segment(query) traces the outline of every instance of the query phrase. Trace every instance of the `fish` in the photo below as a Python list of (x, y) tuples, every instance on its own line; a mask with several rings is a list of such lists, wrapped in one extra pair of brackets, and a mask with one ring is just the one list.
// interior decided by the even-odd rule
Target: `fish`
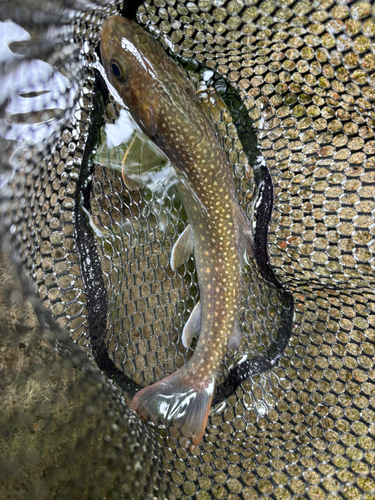
[(243, 266), (253, 257), (253, 237), (251, 229), (239, 207), (228, 158), (209, 112), (210, 98), (206, 92), (198, 92), (186, 73), (151, 34), (136, 23), (116, 14), (104, 20), (101, 30), (100, 41), (101, 61), (107, 78), (138, 125), (167, 157), (176, 170), (178, 180), (176, 186), (187, 214), (188, 224), (173, 246), (170, 262), (171, 268), (175, 271), (193, 252), (199, 287), (199, 299), (183, 329), (182, 342), (186, 348), (190, 346), (193, 338), (199, 337), (194, 352), (187, 363), (171, 375), (139, 391), (132, 400), (131, 407), (144, 420), (174, 429), (174, 436), (187, 438), (192, 450), (201, 442), (206, 428), (218, 373), (226, 352), (237, 349), (241, 341), (241, 332), (238, 321), (241, 292), (241, 275)]

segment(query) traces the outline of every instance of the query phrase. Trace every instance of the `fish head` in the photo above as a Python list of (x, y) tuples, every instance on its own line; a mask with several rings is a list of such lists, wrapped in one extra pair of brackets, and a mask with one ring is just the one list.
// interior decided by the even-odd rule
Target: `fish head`
[(156, 127), (155, 119), (157, 115), (158, 99), (158, 93), (157, 89), (159, 81), (154, 69), (154, 59), (158, 57), (157, 44), (149, 34), (135, 23), (121, 16), (115, 15), (106, 19), (102, 25), (100, 49), (102, 63), (109, 81), (116, 90), (126, 106), (143, 130), (151, 137)]

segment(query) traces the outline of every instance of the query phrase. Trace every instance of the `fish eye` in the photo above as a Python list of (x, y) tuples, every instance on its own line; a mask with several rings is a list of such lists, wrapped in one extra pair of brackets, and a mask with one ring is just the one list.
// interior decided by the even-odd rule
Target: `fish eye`
[(116, 79), (122, 81), (125, 79), (126, 73), (125, 71), (120, 64), (116, 59), (111, 59), (110, 63), (110, 67), (113, 75)]

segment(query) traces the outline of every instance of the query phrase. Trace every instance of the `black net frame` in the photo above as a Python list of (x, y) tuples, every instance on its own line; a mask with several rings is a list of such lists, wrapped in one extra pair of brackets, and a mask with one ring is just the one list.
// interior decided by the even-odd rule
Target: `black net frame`
[[(47, 467), (47, 479), (40, 481), (35, 460), (21, 456), (14, 444), (17, 439), (29, 449), (44, 449), (47, 435), (50, 446), (58, 448), (58, 436), (72, 436), (78, 418), (37, 431), (32, 446), (23, 433), (29, 421), (20, 416), (13, 426), (11, 409), (41, 416), (23, 401), (6, 399), (13, 384), (23, 385), (24, 363), (12, 371), (6, 354), (12, 347), (21, 352), (26, 330), (9, 326), (9, 314), (4, 307), (2, 365), (9, 376), (1, 387), (5, 398), (3, 452), (11, 459), (1, 484), (3, 498), (42, 494), (63, 498), (78, 493), (85, 497), (142, 498), (146, 495), (175, 498), (373, 498), (373, 448), (373, 226), (374, 195), (373, 176), (373, 6), (364, 2), (157, 2), (139, 7), (104, 3), (2, 5), (2, 19), (11, 19), (31, 34), (31, 42), (10, 46), (17, 54), (2, 63), (3, 92), (1, 106), (2, 163), (0, 200), (2, 256), (14, 259), (15, 279), (1, 279), (21, 317), (25, 316), (19, 296), (31, 301), (43, 331), (59, 354), (53, 361), (87, 392), (87, 401), (81, 394), (82, 408), (93, 407), (104, 432), (98, 432), (99, 459), (94, 465), (83, 457), (76, 458), (77, 472), (60, 476)], [(197, 86), (207, 70), (213, 70), (208, 82), (220, 92), (229, 110), (216, 121), (231, 163), (241, 208), (255, 226), (256, 259), (244, 272), (241, 317), (244, 339), (237, 354), (225, 360), (208, 427), (201, 445), (192, 453), (167, 430), (152, 431), (131, 413), (124, 401), (140, 387), (176, 370), (192, 355), (182, 347), (178, 334), (199, 297), (192, 259), (174, 274), (168, 268), (170, 249), (187, 222), (173, 186), (163, 196), (164, 206), (158, 194), (144, 188), (138, 195), (127, 191), (118, 172), (94, 154), (107, 123), (116, 122), (121, 111), (108, 92), (98, 69), (97, 44), (102, 20), (118, 11), (146, 26), (185, 68)], [(38, 357), (48, 374), (54, 355), (45, 344), (46, 361), (37, 349), (42, 335), (35, 324), (27, 342), (35, 359), (28, 368), (31, 379), (37, 380)], [(26, 91), (19, 73), (29, 71), (36, 59), (54, 67), (53, 73), (37, 73)], [(84, 476), (99, 470), (111, 476), (108, 487), (85, 484)], [(36, 107), (23, 113), (10, 112), (12, 101), (22, 95)], [(56, 422), (56, 400), (50, 399), (44, 421)], [(40, 93), (53, 81), (54, 71), (62, 75), (55, 92)], [(78, 455), (75, 440), (58, 457)], [(70, 384), (55, 389), (56, 393), (76, 394)], [(92, 443), (84, 425), (79, 443)], [(21, 474), (25, 478), (20, 489), (13, 489)], [(36, 401), (40, 401), (46, 388), (39, 386)]]

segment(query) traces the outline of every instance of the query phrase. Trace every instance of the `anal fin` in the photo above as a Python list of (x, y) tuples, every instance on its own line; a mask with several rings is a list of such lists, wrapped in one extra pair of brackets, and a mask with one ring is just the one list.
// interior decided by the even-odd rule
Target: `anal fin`
[(174, 272), (179, 266), (185, 262), (193, 250), (193, 233), (190, 223), (181, 234), (174, 245), (172, 250), (171, 259), (171, 267)]
[(229, 350), (237, 350), (241, 342), (242, 334), (241, 330), (239, 326), (238, 322), (236, 322), (235, 327), (228, 341), (227, 348)]
[(193, 337), (197, 337), (200, 332), (201, 322), (201, 304), (199, 300), (191, 314), (183, 329), (182, 336), (182, 342), (185, 348), (189, 348), (191, 344)]

